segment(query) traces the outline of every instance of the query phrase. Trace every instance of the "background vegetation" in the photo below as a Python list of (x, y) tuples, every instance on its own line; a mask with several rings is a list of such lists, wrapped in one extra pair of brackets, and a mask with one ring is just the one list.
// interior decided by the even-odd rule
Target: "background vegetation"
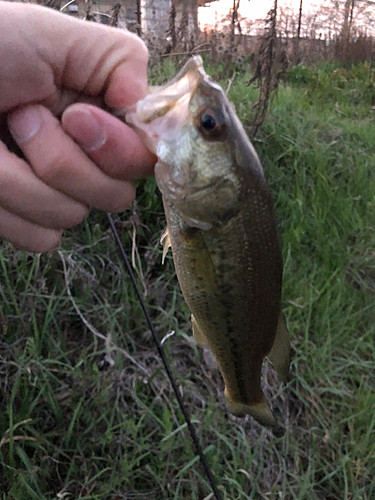
[[(375, 98), (374, 69), (368, 63), (346, 68), (335, 63), (316, 67), (297, 66), (289, 70), (271, 103), (267, 119), (254, 140), (272, 189), (282, 237), (285, 266), (283, 299), (294, 351), (289, 385), (281, 388), (272, 370), (265, 365), (264, 381), (271, 404), (286, 418), (286, 435), (278, 440), (250, 418), (236, 419), (225, 412), (222, 380), (207, 354), (191, 340), (189, 313), (178, 288), (170, 255), (162, 267), (159, 239), (165, 223), (159, 195), (153, 179), (141, 182), (134, 208), (115, 217), (117, 227), (136, 268), (140, 285), (161, 339), (173, 332), (163, 343), (208, 459), (225, 499), (368, 500), (375, 498), (375, 350), (374, 341), (375, 245), (374, 224), (375, 202)], [(185, 425), (117, 251), (104, 214), (93, 212), (81, 226), (66, 233), (61, 250), (48, 255), (25, 254), (2, 242), (0, 249), (0, 392), (0, 493), (2, 500), (87, 499), (212, 499), (189, 439)], [(237, 71), (229, 93), (246, 128), (252, 134), (252, 103), (258, 100), (258, 90), (246, 71)], [(161, 82), (176, 74), (174, 61), (152, 67), (151, 79)], [(223, 66), (209, 67), (215, 78), (223, 77)]]

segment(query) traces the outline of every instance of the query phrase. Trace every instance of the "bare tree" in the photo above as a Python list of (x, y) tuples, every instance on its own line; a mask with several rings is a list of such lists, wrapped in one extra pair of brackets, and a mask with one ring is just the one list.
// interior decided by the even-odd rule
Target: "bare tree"
[(136, 0), (136, 32), (138, 36), (141, 36), (142, 32), (141, 15), (141, 0)]
[(300, 0), (299, 14), (298, 21), (297, 38), (299, 41), (301, 32), (302, 16), (302, 12), (303, 0)]
[(171, 0), (171, 7), (169, 13), (169, 29), (167, 34), (170, 36), (171, 40), (171, 48), (175, 49), (177, 43), (176, 28), (176, 9), (175, 0)]
[(344, 11), (344, 16), (342, 29), (341, 36), (341, 55), (342, 59), (346, 59), (348, 49), (348, 45), (350, 37), (350, 26), (349, 21), (352, 2), (354, 3), (354, 0), (345, 0)]
[(255, 74), (248, 84), (249, 85), (257, 80), (259, 87), (259, 100), (254, 106), (256, 110), (254, 119), (253, 138), (255, 137), (259, 129), (263, 123), (266, 116), (272, 91), (276, 90), (278, 86), (278, 79), (274, 73), (274, 67), (276, 52), (277, 24), (278, 0), (274, 0), (273, 8), (268, 12), (263, 35), (259, 51), (259, 57)]
[[(239, 18), (238, 13), (240, 4), (240, 0), (233, 0), (232, 16), (231, 23), (231, 31), (233, 39), (234, 39), (235, 32), (236, 26), (238, 27), (239, 22)], [(239, 32), (241, 32), (241, 28), (239, 26)]]

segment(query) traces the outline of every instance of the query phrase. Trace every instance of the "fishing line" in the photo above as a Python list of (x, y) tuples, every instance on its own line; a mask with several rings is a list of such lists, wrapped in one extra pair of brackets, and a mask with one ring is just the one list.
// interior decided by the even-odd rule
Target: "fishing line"
[(182, 399), (163, 348), (160, 342), (147, 310), (143, 299), (140, 292), (133, 272), (110, 213), (106, 213), (117, 244), (120, 250), (124, 263), (132, 282), (133, 286), (142, 309), (147, 323), (151, 332), (158, 351), (171, 384), (180, 408), (190, 433), (191, 438), (194, 444), (204, 470), (216, 500), (222, 500), (221, 494), (219, 492), (213, 475), (207, 462), (202, 448), (200, 444), (195, 430), (193, 426), (188, 412)]

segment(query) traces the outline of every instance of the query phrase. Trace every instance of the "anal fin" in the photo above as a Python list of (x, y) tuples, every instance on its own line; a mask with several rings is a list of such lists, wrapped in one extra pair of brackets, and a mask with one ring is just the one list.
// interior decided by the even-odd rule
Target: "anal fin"
[(277, 330), (273, 345), (270, 351), (267, 356), (267, 358), (274, 368), (283, 382), (287, 383), (289, 375), (290, 355), (290, 345), (289, 334), (287, 329), (286, 320), (284, 315), (281, 311), (280, 313)]
[(203, 347), (203, 359), (209, 370), (212, 371), (216, 370), (218, 368), (218, 364), (214, 355), (208, 345), (206, 337), (202, 331), (199, 327), (193, 315), (191, 315), (192, 326), (193, 332), (193, 336), (197, 344)]
[(191, 315), (192, 326), (193, 334), (195, 340), (197, 344), (203, 346), (207, 346), (207, 342), (206, 338), (202, 332), (199, 328), (195, 319), (193, 315)]

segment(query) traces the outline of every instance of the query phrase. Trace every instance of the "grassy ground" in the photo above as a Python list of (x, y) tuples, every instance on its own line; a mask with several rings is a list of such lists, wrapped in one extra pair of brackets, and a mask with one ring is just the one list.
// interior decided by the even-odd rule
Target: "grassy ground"
[[(237, 419), (225, 413), (222, 380), (207, 361), (207, 356), (191, 341), (189, 315), (175, 278), (170, 256), (162, 267), (159, 239), (164, 223), (159, 196), (153, 179), (140, 184), (135, 208), (114, 218), (123, 240), (137, 268), (140, 283), (160, 337), (176, 332), (163, 343), (209, 462), (225, 499), (368, 500), (375, 498), (375, 350), (374, 343), (375, 243), (374, 224), (375, 202), (375, 115), (371, 108), (375, 103), (374, 72), (364, 65), (353, 69), (292, 69), (271, 105), (271, 111), (256, 144), (273, 191), (282, 236), (285, 265), (283, 298), (293, 345), (292, 379), (286, 388), (280, 387), (271, 368), (265, 367), (267, 395), (286, 420), (287, 434), (278, 440), (251, 419)], [(123, 269), (104, 214), (94, 213), (80, 227), (66, 234), (60, 253), (35, 256), (20, 252), (3, 243), (0, 250), (0, 393), (0, 498), (21, 500), (66, 499), (212, 499), (182, 418), (129, 281)], [(251, 126), (251, 101), (256, 98), (256, 90), (245, 85), (250, 76), (242, 73), (232, 84), (230, 94), (245, 125)]]

